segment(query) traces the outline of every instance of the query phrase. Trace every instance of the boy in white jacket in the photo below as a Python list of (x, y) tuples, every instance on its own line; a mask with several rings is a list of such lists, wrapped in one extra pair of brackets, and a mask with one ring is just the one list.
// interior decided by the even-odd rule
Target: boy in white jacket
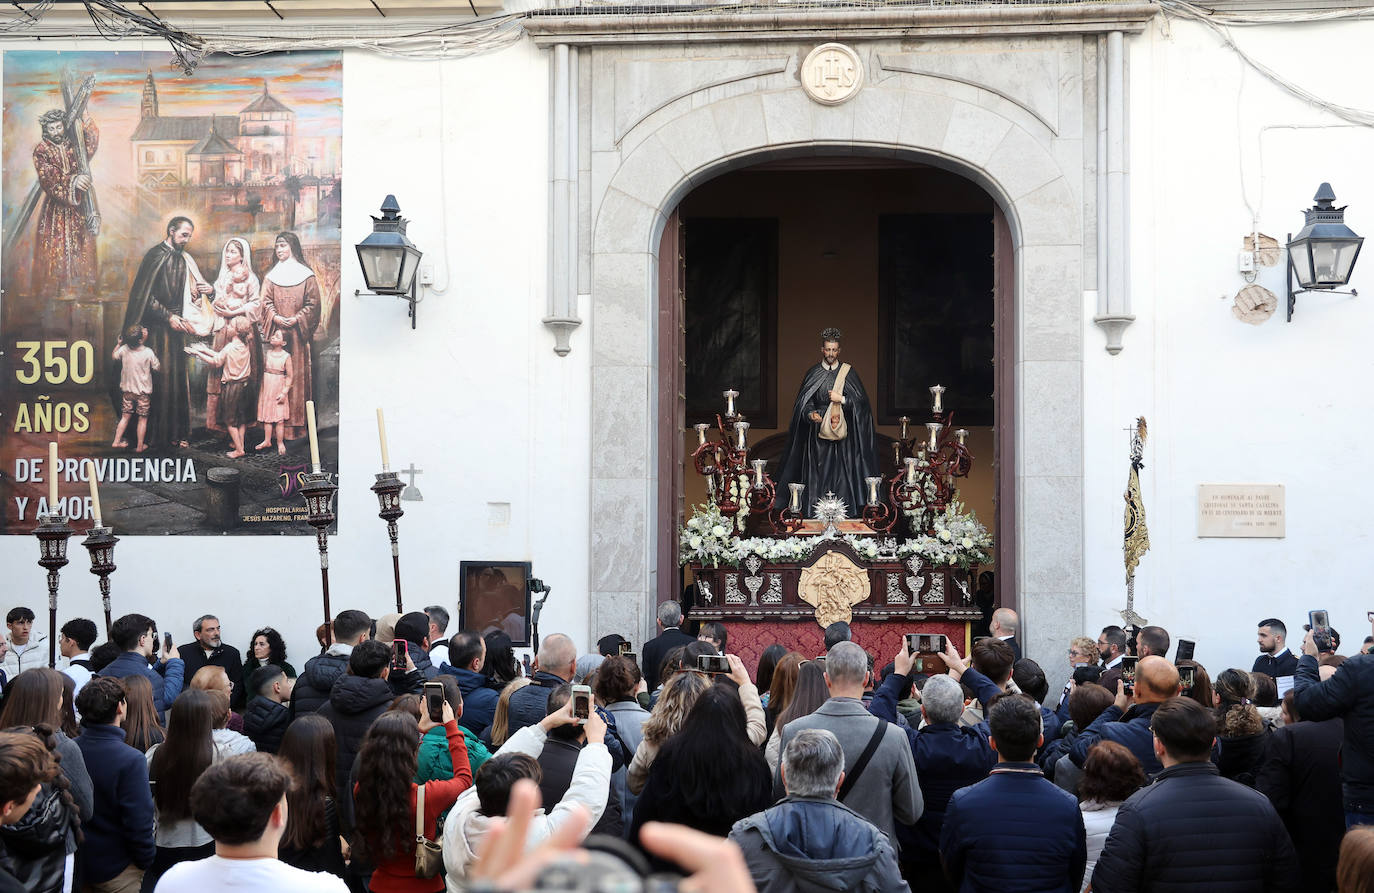
[[(537, 757), (542, 753), (549, 729), (575, 722), (570, 699), (562, 708), (547, 716), (540, 723), (519, 729), (478, 773), (475, 785), (461, 795), (449, 813), (444, 825), (443, 846), (448, 893), (459, 893), (466, 889), (466, 875), (490, 827), (493, 818), (505, 816), (511, 788), (521, 778), (539, 779)], [(589, 829), (600, 818), (606, 806), (609, 792), (612, 759), (603, 742), (607, 728), (604, 721), (593, 711), (585, 723), (586, 744), (579, 755), (569, 788), (563, 799), (549, 811), (537, 810), (525, 840), (525, 852), (534, 849), (569, 819), (575, 805), (580, 805), (590, 813)]]

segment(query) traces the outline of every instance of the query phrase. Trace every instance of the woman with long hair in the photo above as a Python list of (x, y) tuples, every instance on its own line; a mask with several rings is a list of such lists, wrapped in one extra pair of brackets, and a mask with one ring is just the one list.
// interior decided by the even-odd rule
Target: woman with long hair
[(647, 781), (650, 768), (663, 744), (681, 728), (696, 702), (706, 690), (712, 687), (709, 677), (694, 670), (678, 672), (671, 676), (661, 689), (661, 694), (650, 715), (641, 727), (642, 738), (627, 772), (627, 787), (630, 792), (637, 795), (642, 792)]
[(192, 818), (189, 800), (191, 786), (220, 755), (213, 740), (214, 697), (212, 692), (191, 689), (181, 693), (170, 708), (165, 741), (152, 747), (147, 753), (150, 783), (152, 787), (157, 819), (156, 836), (156, 853), (153, 864), (145, 874), (143, 890), (151, 891), (161, 876), (172, 866), (181, 862), (205, 858), (214, 854), (214, 839)]
[(308, 713), (288, 725), (277, 754), (293, 774), (294, 785), (287, 795), (287, 825), (279, 846), (279, 860), (306, 871), (325, 871), (340, 877), (345, 877), (345, 857), (336, 804), (337, 795), (335, 778), (336, 742), (332, 724), (326, 718)]
[[(232, 694), (235, 682), (229, 679), (228, 673), (223, 667), (215, 665), (207, 665), (198, 669), (186, 687), (206, 691), (221, 691), (227, 699), (232, 700)], [(215, 728), (226, 728), (236, 733), (243, 734), (244, 723), (243, 716), (231, 710), (224, 724)]]
[(516, 691), (530, 684), (530, 679), (523, 677), (517, 677), (509, 682), (502, 690), (495, 709), (492, 723), (482, 734), (481, 738), (482, 742), (492, 748), (498, 748), (504, 745), (509, 735), (509, 706), (511, 695)]
[(1086, 890), (1090, 883), (1093, 869), (1114, 823), (1121, 804), (1146, 783), (1143, 767), (1133, 753), (1124, 745), (1104, 739), (1089, 749), (1078, 788), (1080, 806), (1087, 835), (1087, 868), (1084, 874), (1082, 889)]
[(744, 708), (736, 694), (721, 686), (710, 685), (699, 695), (678, 732), (665, 741), (649, 769), (647, 781), (637, 801), (629, 839), (638, 842), (640, 831), (646, 822), (657, 821), (682, 824), (716, 836), (726, 836), (735, 822), (773, 805), (773, 776), (759, 748), (748, 738)]
[(73, 739), (80, 734), (79, 723), (75, 711), (74, 702), (76, 691), (76, 683), (72, 677), (63, 672), (59, 674), (62, 680), (63, 692), (60, 712), (61, 724), (60, 729), (65, 736)]
[(314, 400), (311, 349), (315, 331), (321, 320), (321, 294), (315, 275), (306, 263), (298, 236), (292, 232), (281, 232), (274, 241), (274, 265), (266, 275), (262, 293), (262, 312), (264, 335), (270, 340), (273, 331), (282, 331), (285, 337), (285, 349), (290, 353), (292, 362), (292, 385), (288, 393), (289, 415), (284, 427), (284, 437), (298, 439), (306, 434), (305, 402)]
[(480, 673), (486, 677), (486, 686), (501, 692), (511, 681), (522, 677), (520, 665), (514, 654), (513, 644), (509, 635), (499, 630), (485, 634), (486, 656)]
[(788, 705), (797, 682), (800, 666), (807, 660), (800, 652), (790, 651), (778, 659), (770, 683), (767, 717), (769, 732), (776, 726), (778, 718)]
[(770, 688), (771, 683), (778, 660), (787, 653), (787, 648), (779, 643), (774, 643), (766, 648), (760, 656), (756, 669), (755, 678), (756, 684), (761, 693), (761, 700), (766, 710), (771, 696)]
[(407, 712), (392, 710), (379, 716), (368, 730), (357, 759), (356, 777), (367, 780), (354, 789), (355, 855), (376, 866), (368, 885), (371, 893), (442, 893), (445, 889), (444, 877), (420, 878), (415, 876), (416, 818), (419, 786), (415, 782), (421, 736), (440, 724), (444, 729), (454, 773), (452, 778), (424, 782), (423, 833), (429, 840), (438, 840), (437, 822), (439, 815), (452, 807), (460, 794), (474, 783), (462, 732), (455, 718), (453, 708), (445, 701), (442, 724), (433, 722), (423, 711), (418, 722)]
[[(0, 732), (0, 803), (7, 807), (2, 818), (5, 827), (21, 827), (30, 823), (29, 815), (35, 806), (42, 806), (43, 785), (59, 775), (57, 763), (47, 747), (28, 729), (10, 732)], [(0, 890), (26, 890), (30, 888), (27, 865), (8, 851), (9, 836), (0, 828)]]
[(1255, 684), (1250, 673), (1232, 667), (1222, 672), (1215, 681), (1217, 727), (1221, 753), (1218, 762), (1218, 770), (1222, 776), (1252, 787), (1265, 755), (1269, 731), (1252, 702), (1255, 694)]
[(126, 743), (146, 753), (153, 747), (165, 741), (165, 730), (158, 719), (151, 683), (145, 676), (135, 674), (121, 679), (126, 691), (126, 706), (127, 712), (123, 728), (126, 734)]
[[(72, 887), (73, 853), (82, 839), (77, 805), (72, 795), (67, 777), (62, 770), (58, 744), (59, 733), (49, 723), (10, 727), (0, 734), (7, 742), (23, 740), (32, 761), (40, 764), (41, 768), (29, 780), (29, 784), (39, 784), (29, 809), (0, 826), (0, 852), (3, 856), (4, 869), (18, 878), (24, 890), (34, 893), (59, 893)], [(20, 677), (35, 672), (27, 669)]]
[(805, 661), (800, 666), (795, 687), (787, 706), (777, 718), (765, 749), (765, 757), (771, 770), (776, 770), (780, 760), (781, 737), (787, 723), (795, 719), (809, 715), (821, 706), (829, 697), (824, 671), (817, 661)]
[[(244, 670), (240, 683), (246, 692), (253, 673), (258, 669), (269, 664), (279, 666), (288, 677), (295, 679), (297, 674), (293, 667), (286, 661), (286, 645), (280, 633), (270, 626), (256, 631), (253, 635), (250, 646), (246, 651), (251, 655), (244, 663)], [(248, 700), (252, 700), (253, 692), (248, 691)]]

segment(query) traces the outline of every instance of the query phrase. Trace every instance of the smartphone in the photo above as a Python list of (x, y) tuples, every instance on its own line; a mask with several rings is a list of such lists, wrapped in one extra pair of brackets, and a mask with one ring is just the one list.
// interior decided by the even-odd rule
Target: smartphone
[(941, 654), (946, 650), (947, 637), (943, 634), (932, 634), (928, 635), (929, 643), (927, 650), (932, 653)]
[(919, 634), (905, 634), (906, 647), (909, 654), (915, 654), (919, 652), (920, 638)]
[(167, 631), (164, 635), (164, 652), (170, 652), (174, 647), (171, 633)]
[(1195, 668), (1191, 666), (1182, 666), (1177, 668), (1179, 675), (1183, 693), (1189, 693), (1195, 684)]
[(443, 709), (445, 701), (443, 684), (433, 682), (426, 682), (423, 687), (424, 699), (430, 721), (437, 723), (443, 723)]
[(618, 644), (618, 652), (623, 655), (631, 652), (632, 647), (632, 643), (625, 641)]
[(1309, 612), (1309, 625), (1311, 630), (1315, 631), (1319, 629), (1329, 628), (1329, 614), (1327, 610), (1314, 610)]
[(731, 671), (728, 659), (723, 655), (711, 655), (703, 654), (697, 656), (697, 663), (696, 668), (700, 671), (710, 674), (727, 674)]
[(1367, 614), (1367, 618), (1369, 622), (1374, 623), (1374, 611), (1368, 611)]
[(1194, 655), (1195, 643), (1193, 640), (1179, 639), (1176, 654), (1176, 665), (1183, 660), (1192, 660)]
[(638, 663), (638, 657), (636, 652), (630, 651), (621, 651), (620, 656), (629, 660), (637, 665)]
[(1136, 676), (1136, 667), (1138, 662), (1138, 658), (1133, 656), (1123, 656), (1121, 666), (1121, 679), (1124, 684), (1124, 690), (1127, 695), (1133, 694)]
[(583, 685), (573, 685), (571, 690), (574, 717), (579, 725), (585, 724), (590, 715), (591, 707), (591, 690), (589, 686)]
[(402, 639), (395, 639), (392, 644), (392, 655), (390, 667), (393, 672), (406, 672), (407, 652), (407, 641)]

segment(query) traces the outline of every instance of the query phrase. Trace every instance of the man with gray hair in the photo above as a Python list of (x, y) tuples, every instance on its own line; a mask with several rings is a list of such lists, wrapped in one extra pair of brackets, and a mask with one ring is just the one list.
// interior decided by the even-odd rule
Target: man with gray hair
[(447, 609), (437, 604), (423, 608), (428, 618), (429, 633), (428, 638), (431, 643), (429, 651), (430, 660), (434, 667), (439, 667), (446, 663), (450, 662), (449, 641), (445, 633), (450, 620), (450, 615)]
[(682, 611), (679, 603), (668, 599), (659, 605), (657, 611), (657, 625), (660, 632), (656, 637), (644, 643), (641, 652), (641, 668), (648, 690), (653, 692), (660, 683), (660, 667), (668, 652), (677, 647), (689, 645), (694, 639), (680, 628), (682, 620)]
[(804, 729), (791, 736), (781, 756), (780, 772), (787, 795), (777, 805), (736, 822), (728, 837), (741, 847), (754, 883), (760, 893), (787, 893), (804, 890), (902, 891), (909, 890), (899, 871), (893, 844), (873, 823), (835, 799), (845, 782), (845, 752), (834, 734), (824, 729)]
[(247, 687), (243, 679), (244, 674), (241, 654), (234, 646), (223, 643), (219, 619), (213, 615), (206, 614), (199, 617), (193, 623), (193, 642), (179, 646), (179, 651), (185, 666), (185, 678), (188, 689), (195, 672), (205, 666), (219, 666), (224, 668), (232, 684), (231, 695), (231, 708), (242, 709), (246, 700)]
[[(792, 738), (805, 729), (826, 729), (836, 737), (845, 754), (844, 767), (848, 777), (835, 798), (852, 808), (886, 833), (895, 847), (896, 823), (914, 824), (922, 814), (924, 806), (911, 749), (900, 727), (870, 714), (861, 701), (870, 676), (867, 654), (854, 642), (840, 642), (830, 649), (826, 657), (825, 678), (831, 697), (813, 713), (790, 721), (781, 736), (780, 750), (785, 752)], [(781, 797), (785, 788), (780, 775), (775, 778), (775, 791)]]
[[(913, 757), (925, 809), (915, 826), (897, 825), (897, 838), (905, 877), (942, 878), (938, 844), (948, 804), (955, 791), (985, 779), (997, 761), (989, 743), (987, 722), (968, 727), (958, 722), (965, 709), (963, 689), (953, 674), (958, 672), (979, 697), (988, 702), (1002, 692), (998, 686), (975, 669), (967, 668), (949, 643), (944, 658), (952, 674), (932, 676), (920, 692), (922, 721), (919, 729), (904, 728)], [(897, 703), (908, 688), (915, 656), (906, 649), (904, 641), (893, 661), (894, 669), (875, 692), (869, 708), (874, 715), (893, 723), (897, 721)]]

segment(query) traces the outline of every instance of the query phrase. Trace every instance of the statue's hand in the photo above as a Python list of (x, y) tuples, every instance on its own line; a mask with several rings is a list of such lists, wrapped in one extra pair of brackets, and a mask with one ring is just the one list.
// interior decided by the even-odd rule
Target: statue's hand
[(817, 423), (821, 423), (821, 416), (818, 412), (813, 411), (808, 415), (811, 422)]
[(829, 391), (829, 399), (831, 403), (841, 403), (843, 399), (840, 392), (833, 389)]

